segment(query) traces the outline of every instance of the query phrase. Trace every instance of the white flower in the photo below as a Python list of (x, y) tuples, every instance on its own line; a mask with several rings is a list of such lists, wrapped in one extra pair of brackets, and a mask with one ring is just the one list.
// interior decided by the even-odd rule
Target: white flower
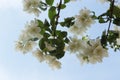
[(120, 45), (120, 38), (118, 38), (117, 41), (117, 45)]
[(91, 14), (91, 11), (85, 8), (83, 9), (81, 9), (78, 16), (77, 14), (76, 17), (76, 25), (83, 27), (88, 27), (92, 24), (94, 23), (93, 17), (92, 19), (90, 12)]
[(79, 35), (83, 35), (87, 30), (87, 28), (83, 27), (79, 27), (79, 26), (75, 24), (69, 28), (69, 31), (75, 34), (76, 35), (81, 34)]
[(76, 53), (83, 50), (86, 46), (87, 43), (83, 40), (76, 38), (78, 37), (74, 37), (70, 39), (72, 40), (68, 43), (67, 50), (71, 52), (72, 53)]
[(49, 62), (49, 66), (53, 69), (60, 69), (61, 67), (61, 63), (59, 61), (55, 60), (53, 61), (50, 63)]
[(85, 31), (86, 33), (86, 31), (91, 25), (92, 24), (94, 23), (94, 20), (91, 15), (91, 11), (85, 8), (81, 10), (80, 11), (79, 15), (76, 15), (75, 19), (76, 18), (74, 25), (70, 27), (70, 31), (78, 35), (79, 34), (83, 34)]
[(39, 9), (39, 5), (41, 0), (23, 0), (24, 11), (25, 11), (29, 13), (33, 13), (37, 16), (39, 16), (39, 14), (41, 11)]
[(29, 24), (28, 22), (25, 26), (25, 28), (22, 32), (22, 33), (19, 38), (20, 41), (25, 41), (29, 40), (33, 38), (37, 38), (41, 39), (42, 37), (42, 35), (40, 33), (41, 30), (39, 26), (38, 28), (38, 22), (35, 18), (35, 20), (32, 20)]
[(56, 58), (56, 57), (49, 55), (45, 55), (45, 59), (46, 61), (52, 69), (60, 69), (61, 68), (61, 64)]
[(34, 56), (41, 62), (43, 62), (45, 60), (44, 55), (38, 48), (37, 50), (33, 52), (33, 56)]
[(35, 43), (37, 43), (31, 40), (32, 39), (37, 38), (41, 39), (42, 37), (42, 35), (40, 33), (41, 30), (39, 26), (38, 28), (38, 22), (35, 18), (35, 20), (33, 20), (29, 23), (26, 24), (25, 28), (22, 32), (19, 37), (19, 39), (16, 44), (16, 48), (17, 50), (22, 52), (25, 53), (26, 53), (32, 50), (33, 46), (35, 46)]
[(104, 57), (108, 57), (108, 53), (107, 50), (102, 47), (99, 39), (95, 39), (97, 40), (90, 40), (90, 41), (87, 47), (85, 48), (87, 49), (85, 49), (81, 52), (78, 54), (77, 55), (77, 56), (83, 65), (84, 62), (85, 63), (90, 63), (94, 64), (98, 62), (102, 62), (102, 61)]
[(29, 34), (27, 35), (30, 36), (33, 38), (37, 37), (38, 38), (42, 38), (42, 35), (40, 33), (41, 30), (39, 26), (38, 28), (38, 22), (35, 18), (35, 20), (33, 20), (29, 23), (26, 24), (25, 29), (25, 34)]
[(51, 51), (56, 49), (56, 47), (54, 47), (50, 44), (46, 42), (45, 41), (45, 46), (48, 51)]
[(28, 52), (32, 51), (33, 47), (35, 46), (35, 42), (31, 41), (26, 41), (28, 42), (24, 43), (21, 41), (17, 41), (15, 46), (16, 50), (24, 53), (24, 54)]

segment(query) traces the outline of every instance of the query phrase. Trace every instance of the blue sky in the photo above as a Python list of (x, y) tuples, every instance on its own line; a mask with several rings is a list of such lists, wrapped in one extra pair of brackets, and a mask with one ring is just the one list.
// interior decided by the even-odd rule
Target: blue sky
[[(32, 20), (35, 17), (32, 15), (30, 15), (24, 12), (23, 11), (22, 4), (22, 0), (0, 0), (0, 80), (119, 80), (120, 78), (119, 73), (120, 75), (120, 68), (119, 70), (120, 64), (120, 52), (113, 52), (113, 50), (109, 50), (109, 57), (104, 59), (103, 62), (104, 63), (100, 63), (93, 65), (89, 64), (81, 65), (80, 64), (79, 60), (75, 57), (77, 56), (67, 53), (63, 59), (61, 59), (62, 64), (62, 68), (60, 70), (56, 70), (54, 71), (45, 63), (40, 63), (33, 57), (31, 53), (24, 55), (22, 53), (16, 52), (14, 48), (15, 42), (20, 34), (22, 29), (24, 28), (24, 24), (28, 21)], [(69, 5), (69, 9), (68, 7), (65, 11), (62, 11), (62, 16), (68, 16), (77, 14), (80, 9), (80, 7), (83, 8), (88, 6), (89, 9), (97, 11), (97, 15), (98, 14), (102, 13), (100, 12), (106, 10), (107, 6), (103, 5), (102, 5), (94, 0), (83, 0), (79, 3), (73, 3)], [(108, 24), (102, 25), (95, 24), (88, 32), (91, 36), (92, 37), (96, 37), (95, 33), (96, 34), (100, 35), (101, 31), (100, 33), (100, 30), (106, 29), (103, 27), (107, 25)], [(43, 15), (45, 15), (45, 14), (41, 14), (40, 18), (43, 18)], [(99, 28), (99, 31), (96, 31), (98, 30)]]

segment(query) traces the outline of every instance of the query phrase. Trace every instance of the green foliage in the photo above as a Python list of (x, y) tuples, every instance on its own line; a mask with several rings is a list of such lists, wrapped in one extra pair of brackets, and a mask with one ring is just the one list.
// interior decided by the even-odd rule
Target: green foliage
[[(59, 29), (65, 27), (69, 28), (74, 25), (75, 21), (75, 17), (68, 17), (64, 18), (64, 20), (60, 22), (59, 20), (61, 13), (60, 15), (61, 10), (63, 10), (65, 9), (67, 5), (71, 0), (57, 0), (60, 2), (56, 4), (58, 5), (56, 6), (53, 5), (55, 1), (53, 0), (45, 0), (44, 2), (40, 1), (39, 8), (40, 9), (43, 11), (47, 11), (48, 13), (48, 19), (47, 17), (44, 21), (37, 19), (38, 23), (38, 27), (41, 29), (40, 34), (42, 35), (42, 39), (36, 38), (36, 37), (29, 40), (34, 41), (40, 40), (39, 41), (39, 46), (40, 50), (44, 52), (46, 54), (51, 54), (49, 55), (54, 56), (58, 59), (61, 59), (65, 54), (65, 45), (69, 43), (70, 41), (68, 37), (68, 31), (58, 30), (58, 26), (60, 27)], [(109, 23), (108, 28), (108, 29), (103, 31), (102, 35), (100, 36), (101, 42), (101, 46), (102, 44), (103, 48), (108, 49), (110, 46), (115, 51), (120, 50), (120, 45), (117, 44), (117, 39), (120, 38), (119, 32), (114, 30), (111, 30), (111, 24), (113, 24), (119, 26), (120, 26), (120, 8), (113, 3), (112, 4), (113, 0), (108, 0), (110, 4), (108, 10), (97, 16), (94, 11), (91, 11), (90, 13), (90, 17), (92, 17), (92, 19), (97, 20), (100, 24)], [(86, 40), (88, 44), (88, 45), (92, 46), (89, 40), (88, 36), (82, 36), (82, 40)], [(50, 44), (50, 47), (56, 48), (53, 50), (48, 50), (46, 47), (46, 43)], [(86, 56), (82, 58), (85, 60), (88, 60), (88, 56)], [(63, 1), (65, 2), (62, 2)]]
[(65, 18), (64, 21), (65, 22), (60, 22), (60, 25), (64, 27), (68, 27), (68, 28), (74, 24), (74, 19), (76, 18), (72, 17), (67, 17), (69, 18)]
[(61, 9), (67, 8), (66, 7), (66, 5), (65, 4), (61, 4)]
[(114, 5), (113, 8), (113, 14), (114, 18), (120, 18), (120, 8), (117, 8), (119, 7)]
[(47, 4), (41, 1), (40, 0), (39, 8), (44, 11), (47, 10)]
[(71, 1), (69, 0), (64, 0), (64, 2), (65, 4)]
[(53, 7), (50, 7), (48, 14), (50, 20), (54, 20), (56, 16), (56, 7), (52, 6)]
[(63, 40), (57, 39), (51, 39), (52, 44), (56, 45), (56, 50), (50, 51), (50, 55), (54, 56), (58, 59), (62, 58), (64, 56), (65, 52), (64, 53), (65, 44)]
[(39, 46), (41, 50), (44, 50), (45, 48), (45, 42), (44, 44), (45, 40), (43, 37), (40, 41), (39, 39)]
[(103, 33), (101, 39), (101, 43), (104, 48), (108, 48), (107, 47), (109, 43), (110, 47), (114, 49), (115, 50), (113, 51), (120, 50), (120, 45), (117, 45), (117, 41), (116, 41), (118, 37), (119, 39), (119, 32), (111, 30), (110, 30), (107, 34), (105, 30)]
[(48, 5), (52, 6), (54, 2), (54, 0), (45, 0)]

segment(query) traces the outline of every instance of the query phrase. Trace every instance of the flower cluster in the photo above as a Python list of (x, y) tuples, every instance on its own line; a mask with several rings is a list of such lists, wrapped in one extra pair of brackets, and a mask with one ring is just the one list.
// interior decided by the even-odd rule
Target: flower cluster
[(45, 53), (44, 53), (38, 49), (34, 51), (33, 54), (40, 62), (43, 62), (44, 61), (49, 64), (49, 66), (53, 69), (60, 69), (61, 67), (61, 63), (56, 59), (57, 58), (48, 54), (46, 56)]
[(39, 16), (40, 11), (41, 12), (39, 8), (39, 5), (41, 0), (23, 0), (24, 11), (28, 12), (29, 13), (33, 13), (37, 16)]
[(70, 31), (76, 34), (81, 34), (81, 35), (85, 33), (86, 31), (91, 25), (92, 24), (95, 22), (93, 18), (92, 19), (91, 11), (86, 8), (82, 9), (81, 9), (79, 13), (80, 14), (75, 16), (76, 20), (74, 24), (70, 29)]
[[(71, 53), (76, 55), (79, 60), (80, 60), (81, 64), (88, 63), (94, 64), (102, 62), (105, 57), (108, 57), (108, 51), (109, 47), (113, 48), (116, 52), (116, 50), (120, 50), (120, 28), (117, 26), (120, 26), (120, 9), (118, 5), (114, 4), (115, 2), (115, 0), (98, 0), (102, 3), (109, 2), (110, 4), (110, 6), (108, 10), (102, 14), (98, 16), (94, 13), (96, 12), (90, 10), (86, 8), (81, 9), (78, 15), (70, 17), (64, 18), (64, 21), (59, 21), (61, 9), (65, 9), (67, 5), (66, 4), (73, 1), (78, 1), (76, 0), (65, 0), (62, 2), (63, 0), (60, 0), (59, 4), (58, 2), (56, 7), (55, 3), (54, 5), (54, 0), (43, 0), (45, 1), (39, 0), (24, 0), (23, 3), (24, 7), (24, 11), (26, 11), (29, 13), (34, 13), (38, 17), (40, 12), (41, 14), (41, 10), (49, 12), (48, 13), (48, 18), (43, 21), (39, 19), (35, 19), (25, 25), (25, 28), (20, 35), (20, 36), (17, 42), (16, 40), (16, 46), (15, 44), (16, 50), (23, 52), (24, 54), (28, 52), (32, 52), (35, 57), (40, 61), (38, 62), (45, 62), (53, 69), (60, 69), (61, 67), (61, 62), (59, 62), (59, 58), (60, 60), (66, 54), (65, 52), (67, 51)], [(108, 29), (103, 31), (102, 35), (95, 39), (93, 39), (89, 38), (89, 36), (85, 34), (91, 26), (93, 24), (97, 21), (97, 19), (99, 23), (108, 23), (109, 21)], [(112, 24), (118, 25), (112, 30), (110, 29), (111, 25)], [(61, 27), (68, 27), (64, 29), (62, 28), (58, 28), (58, 24)], [(71, 34), (69, 35), (68, 33), (72, 33), (72, 36)], [(33, 49), (38, 48), (35, 50)], [(60, 30), (61, 29), (62, 29), (64, 30)], [(38, 44), (37, 46), (35, 45)]]
[(86, 63), (90, 63), (94, 64), (98, 62), (102, 62), (102, 61), (104, 57), (108, 57), (108, 54), (107, 49), (104, 49), (101, 44), (100, 41), (100, 39), (92, 40), (91, 39), (83, 40), (77, 38), (72, 38), (70, 43), (69, 41), (68, 51), (70, 51), (72, 53), (76, 53), (77, 56), (82, 64), (86, 62)]
[(38, 22), (35, 18), (35, 20), (32, 20), (29, 24), (28, 22), (25, 26), (25, 29), (24, 29), (19, 37), (19, 39), (16, 43), (16, 50), (19, 51), (23, 52), (24, 53), (30, 52), (32, 50), (36, 43), (34, 40), (34, 39), (38, 39), (36, 38), (41, 39), (42, 37), (42, 35), (40, 33), (41, 30), (39, 26), (38, 28)]

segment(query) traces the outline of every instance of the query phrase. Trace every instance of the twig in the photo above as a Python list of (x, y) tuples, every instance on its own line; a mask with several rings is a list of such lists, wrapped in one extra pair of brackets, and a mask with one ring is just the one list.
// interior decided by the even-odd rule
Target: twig
[(115, 0), (113, 0), (112, 2), (111, 0), (110, 12), (110, 19), (107, 32), (107, 37), (108, 35), (110, 30), (112, 19), (113, 12), (114, 8), (114, 4)]

